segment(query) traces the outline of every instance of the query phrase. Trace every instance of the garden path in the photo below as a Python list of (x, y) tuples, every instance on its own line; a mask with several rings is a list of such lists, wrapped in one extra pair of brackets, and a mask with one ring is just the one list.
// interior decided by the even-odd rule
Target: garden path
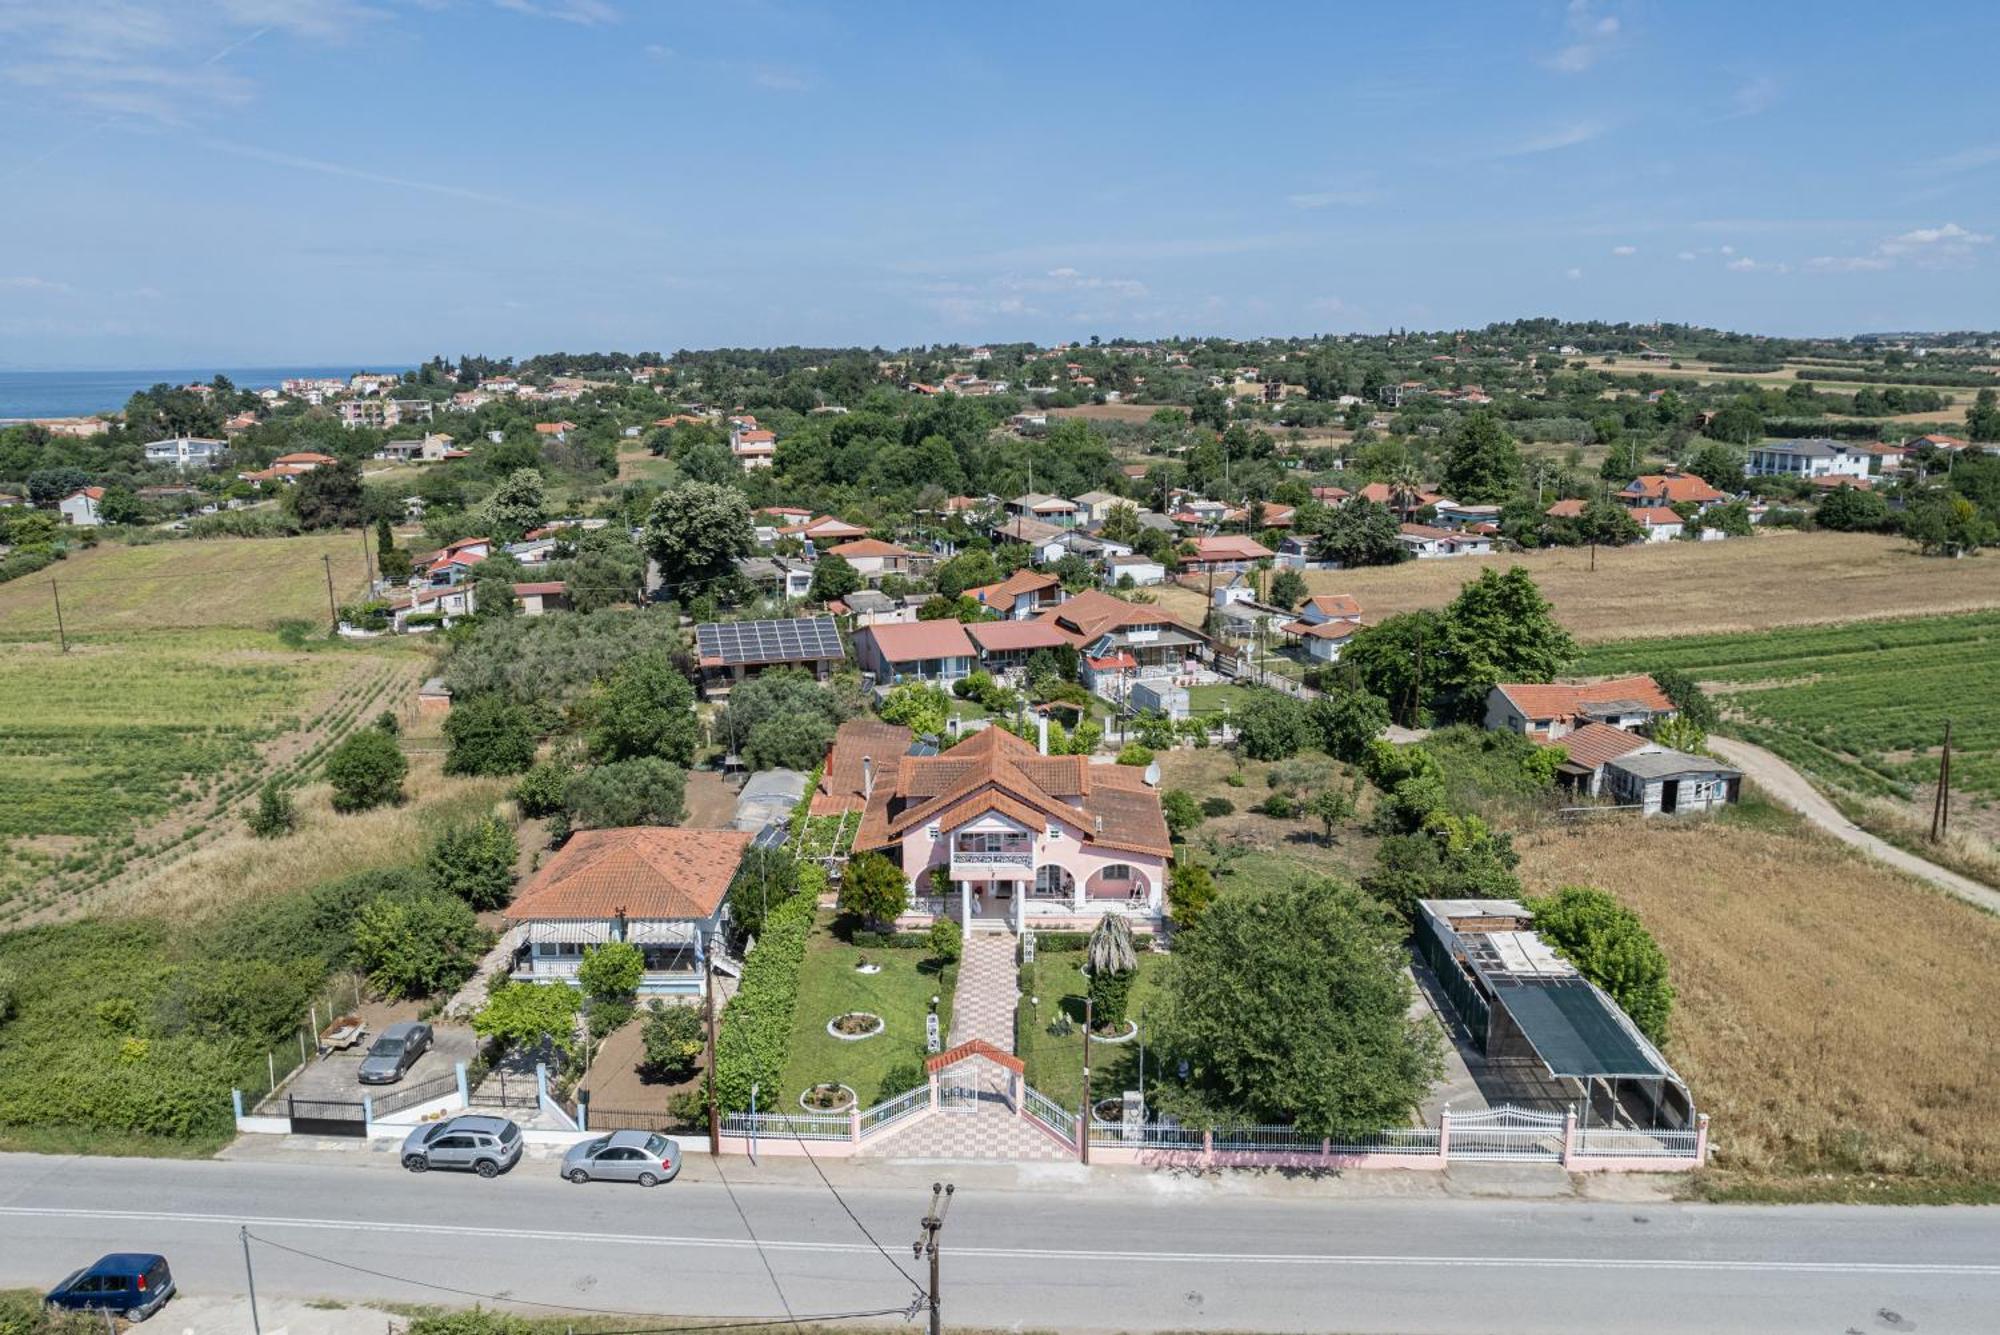
[(1013, 934), (1002, 932), (974, 932), (966, 936), (954, 996), (953, 1018), (946, 1046), (955, 1046), (979, 1038), (1008, 1053), (1014, 1053), (1014, 1020), (1018, 995)]

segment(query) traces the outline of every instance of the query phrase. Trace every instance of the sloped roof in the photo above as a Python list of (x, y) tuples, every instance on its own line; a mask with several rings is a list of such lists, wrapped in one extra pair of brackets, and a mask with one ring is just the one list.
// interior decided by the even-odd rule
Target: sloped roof
[(1724, 495), (1699, 477), (1691, 474), (1644, 475), (1637, 477), (1623, 489), (1621, 494), (1628, 499), (1651, 499), (1663, 504), (1688, 502), (1701, 503), (1725, 500)]
[(966, 633), (985, 652), (1008, 652), (1059, 647), (1070, 642), (1056, 627), (1039, 620), (1004, 620), (998, 621), (970, 623), (965, 626)]
[(1108, 632), (1129, 625), (1168, 625), (1200, 638), (1200, 633), (1157, 605), (1133, 604), (1100, 590), (1083, 591), (1057, 607), (1041, 613), (1035, 620), (1053, 625), (1068, 637), (1071, 643), (1081, 647)]
[(1552, 518), (1580, 518), (1585, 510), (1585, 501), (1577, 498), (1567, 498), (1556, 502), (1545, 510), (1545, 516)]
[(1610, 760), (1641, 749), (1649, 744), (1646, 739), (1636, 734), (1600, 722), (1591, 722), (1546, 744), (1561, 747), (1574, 764), (1595, 769)]
[(884, 660), (892, 663), (952, 657), (973, 657), (974, 648), (962, 625), (955, 620), (940, 620), (870, 625), (856, 632), (855, 638), (871, 637)]
[(1060, 586), (1061, 580), (1054, 575), (1024, 567), (997, 583), (965, 589), (964, 594), (984, 606), (1011, 606), (1014, 599), (1022, 595), (1039, 593), (1048, 589)]
[(1535, 719), (1566, 717), (1576, 713), (1586, 704), (1622, 700), (1634, 701), (1658, 713), (1670, 712), (1675, 708), (1650, 675), (1637, 675), (1594, 683), (1498, 684), (1495, 688), (1503, 693), (1526, 718)]
[(908, 549), (873, 537), (840, 543), (829, 548), (827, 553), (845, 558), (862, 557), (907, 557), (919, 554)]
[(609, 919), (621, 911), (633, 919), (705, 919), (715, 914), (753, 836), (746, 832), (640, 826), (578, 832), (538, 870), (505, 911), (509, 919)]
[(821, 780), (810, 801), (813, 815), (862, 810), (865, 804), (863, 757), (873, 760), (878, 790), (892, 786), (897, 766), (914, 739), (913, 729), (870, 718), (856, 718), (840, 724), (822, 770)]
[(1359, 618), (1362, 614), (1362, 608), (1357, 598), (1348, 594), (1320, 594), (1307, 598), (1307, 605), (1327, 617), (1340, 618)]

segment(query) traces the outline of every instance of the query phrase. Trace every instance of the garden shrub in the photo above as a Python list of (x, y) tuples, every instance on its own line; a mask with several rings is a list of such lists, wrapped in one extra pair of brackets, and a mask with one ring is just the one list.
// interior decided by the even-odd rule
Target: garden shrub
[(1211, 796), (1201, 800), (1201, 810), (1204, 817), (1213, 818), (1225, 817), (1235, 813), (1234, 803), (1225, 797)]
[(717, 1102), (724, 1111), (747, 1110), (752, 1083), (777, 1090), (784, 1067), (798, 993), (800, 972), (815, 911), (813, 898), (798, 894), (772, 910), (765, 923), (765, 931), (745, 961), (739, 988), (724, 1010), (717, 1049), (715, 1077)]
[(701, 1008), (685, 1004), (670, 1005), (657, 998), (647, 1004), (641, 1034), (647, 1069), (660, 1078), (672, 1081), (682, 1080), (693, 1072), (706, 1045), (705, 1025)]
[(326, 774), (333, 787), (332, 804), (339, 812), (353, 812), (402, 801), (402, 783), (409, 767), (395, 739), (376, 729), (364, 728), (353, 733), (328, 755), (325, 765)]
[(490, 693), (455, 703), (442, 725), (448, 751), (443, 766), (445, 773), (464, 775), (506, 775), (522, 773), (534, 765), (536, 748), (535, 730), (527, 710), (499, 693)]
[(448, 994), (471, 977), (491, 939), (477, 924), (472, 910), (462, 899), (445, 892), (434, 891), (410, 897), (378, 896), (363, 906), (354, 923), (354, 962), (367, 973), (370, 982), (390, 1000)]

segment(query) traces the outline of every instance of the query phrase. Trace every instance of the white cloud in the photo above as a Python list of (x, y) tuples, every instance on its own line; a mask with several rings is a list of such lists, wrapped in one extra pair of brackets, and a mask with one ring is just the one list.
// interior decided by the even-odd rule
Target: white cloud
[(620, 18), (619, 12), (604, 0), (492, 0), (497, 7), (516, 13), (584, 26), (594, 26), (616, 23)]
[(1731, 111), (1730, 118), (1740, 118), (1758, 115), (1767, 110), (1778, 100), (1779, 85), (1776, 79), (1767, 75), (1760, 75), (1750, 79), (1736, 89), (1730, 100)]
[(1729, 271), (1746, 273), (1753, 272), (1764, 272), (1784, 274), (1791, 272), (1790, 265), (1782, 262), (1767, 262), (1759, 261), (1747, 256), (1743, 256), (1732, 260), (1725, 266)]
[(1505, 157), (1526, 156), (1554, 151), (1588, 142), (1604, 134), (1607, 127), (1598, 121), (1580, 121), (1536, 135), (1500, 150), (1496, 156)]
[(66, 294), (74, 291), (68, 284), (34, 275), (0, 277), (0, 288), (21, 291), (45, 292), (55, 294)]
[(1581, 279), (1584, 271), (1580, 268), (1576, 267), (1571, 267), (1564, 272), (1567, 279), (1574, 280)]
[(1683, 261), (1692, 261), (1696, 259), (1696, 255), (1694, 251), (1683, 250), (1677, 254), (1677, 259)]
[(1933, 159), (1923, 165), (1931, 172), (1949, 174), (1975, 170), (2000, 163), (2000, 142), (1971, 147)]
[(1370, 188), (1335, 190), (1296, 193), (1286, 196), (1287, 202), (1294, 207), (1304, 210), (1314, 210), (1337, 206), (1350, 207), (1360, 207), (1380, 203), (1386, 196), (1384, 191)]
[(1817, 271), (1858, 272), (1888, 270), (1906, 261), (1920, 268), (1948, 268), (1970, 263), (1975, 247), (1992, 244), (1993, 234), (1973, 231), (1951, 221), (1937, 226), (1916, 228), (1883, 240), (1867, 253), (1847, 256), (1823, 255), (1808, 261), (1808, 267)]
[(1720, 254), (1731, 255), (1735, 254), (1735, 249), (1733, 245), (1725, 244), (1719, 247)]
[(1615, 16), (1596, 13), (1593, 0), (1571, 0), (1566, 9), (1565, 24), (1566, 43), (1543, 63), (1561, 73), (1580, 73), (1589, 69), (1614, 46), (1622, 30), (1621, 21)]
[(1614, 256), (1627, 257), (1637, 254), (1637, 247), (1629, 244), (1622, 244), (1613, 247), (1611, 252)]
[(752, 80), (757, 86), (771, 91), (794, 92), (804, 92), (811, 86), (804, 77), (791, 71), (776, 67), (760, 66), (753, 71)]

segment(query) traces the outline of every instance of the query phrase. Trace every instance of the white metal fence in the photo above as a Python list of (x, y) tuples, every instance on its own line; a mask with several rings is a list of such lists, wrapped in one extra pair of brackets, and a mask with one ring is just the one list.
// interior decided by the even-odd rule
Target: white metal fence
[(1535, 1111), (1508, 1105), (1476, 1112), (1450, 1115), (1449, 1157), (1470, 1160), (1522, 1160), (1560, 1162), (1563, 1157), (1565, 1114)]
[(1646, 1130), (1591, 1128), (1577, 1131), (1575, 1142), (1576, 1157), (1660, 1158), (1691, 1158), (1697, 1154), (1698, 1132), (1693, 1128), (1674, 1130)]
[(1078, 1129), (1078, 1116), (1023, 1082), (1024, 1100), (1023, 1111), (1053, 1133), (1072, 1145), (1076, 1144)]
[(751, 1114), (738, 1112), (727, 1114), (723, 1120), (723, 1132), (730, 1135), (827, 1141), (852, 1139), (852, 1116), (847, 1113), (767, 1113)]
[(926, 1083), (894, 1098), (885, 1100), (862, 1112), (859, 1121), (860, 1132), (864, 1136), (911, 1116), (929, 1110), (929, 1087)]

